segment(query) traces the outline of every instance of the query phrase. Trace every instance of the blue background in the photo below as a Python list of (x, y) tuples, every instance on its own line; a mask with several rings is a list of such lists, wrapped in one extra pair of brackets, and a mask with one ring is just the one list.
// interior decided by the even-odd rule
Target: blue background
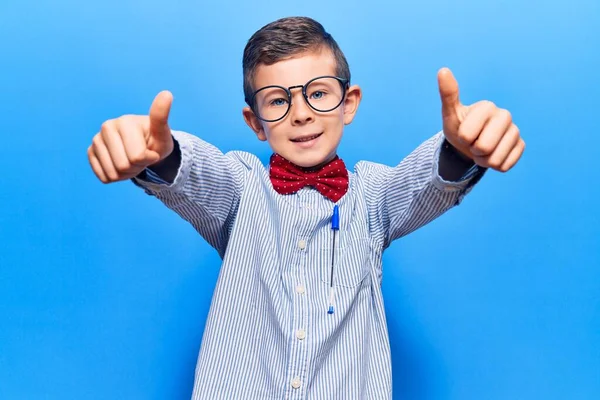
[(436, 71), (449, 65), (458, 79), (464, 104), (487, 98), (510, 110), (528, 145), (522, 161), (506, 175), (491, 171), (459, 207), (395, 244), (385, 255), (384, 287), (393, 355), (395, 399), (600, 399), (600, 232), (598, 175), (600, 70), (600, 3), (596, 0), (560, 2), (533, 0), (382, 2), (319, 1), (279, 2), (262, 0), (231, 2), (105, 0), (84, 2), (71, 0), (35, 1), (2, 0), (0, 4), (0, 283), (0, 399), (187, 399), (191, 393), (195, 362), (219, 266), (217, 254), (183, 220), (129, 182), (102, 186), (88, 166), (86, 150), (104, 120), (128, 113), (145, 113), (157, 92), (169, 88), (175, 97), (171, 118), (172, 127), (194, 133), (224, 150), (245, 149), (266, 160), (270, 150), (247, 129), (240, 114), (243, 105), (241, 58), (246, 39), (263, 25), (282, 16), (307, 15), (316, 18), (334, 35), (349, 59), (354, 81), (362, 86), (365, 95), (355, 122), (347, 129), (339, 152), (351, 166), (361, 158), (393, 165), (441, 127)]

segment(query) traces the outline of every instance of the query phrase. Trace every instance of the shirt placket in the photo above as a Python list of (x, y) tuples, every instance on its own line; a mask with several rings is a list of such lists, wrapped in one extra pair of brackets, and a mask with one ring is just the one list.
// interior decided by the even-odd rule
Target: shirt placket
[(292, 293), (293, 311), (292, 322), (288, 336), (290, 340), (290, 357), (288, 370), (287, 399), (306, 399), (306, 392), (308, 372), (309, 347), (306, 342), (310, 340), (309, 321), (309, 298), (311, 289), (307, 284), (307, 274), (306, 269), (311, 258), (309, 253), (314, 250), (311, 245), (312, 228), (314, 225), (313, 216), (311, 211), (315, 206), (314, 192), (311, 193), (311, 189), (303, 189), (296, 196), (299, 218), (297, 226), (297, 232), (295, 238), (294, 250), (297, 254), (293, 259), (297, 260), (293, 281), (288, 283), (293, 286)]

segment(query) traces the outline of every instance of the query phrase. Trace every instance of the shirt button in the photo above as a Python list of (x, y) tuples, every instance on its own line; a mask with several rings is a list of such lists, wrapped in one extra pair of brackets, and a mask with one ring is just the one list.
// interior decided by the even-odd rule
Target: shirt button
[(306, 245), (306, 241), (304, 240), (299, 240), (298, 243), (298, 247), (303, 250), (304, 248), (305, 250)]
[(291, 382), (291, 386), (295, 389), (301, 388), (300, 387), (302, 382), (301, 381), (299, 377), (295, 377)]
[(296, 292), (299, 294), (303, 294), (305, 293), (305, 289), (303, 285), (302, 284), (298, 284), (296, 287)]
[(306, 332), (302, 329), (298, 329), (296, 335), (299, 340), (301, 340), (305, 339), (306, 335)]

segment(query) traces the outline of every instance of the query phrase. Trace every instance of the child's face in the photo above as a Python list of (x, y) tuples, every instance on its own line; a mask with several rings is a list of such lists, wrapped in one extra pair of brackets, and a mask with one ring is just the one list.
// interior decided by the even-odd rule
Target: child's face
[[(243, 113), (246, 122), (256, 134), (259, 140), (268, 141), (272, 150), (298, 166), (311, 167), (327, 162), (335, 157), (342, 135), (344, 126), (351, 123), (357, 110), (361, 96), (361, 89), (355, 85), (347, 89), (345, 99), (339, 107), (331, 111), (325, 112), (316, 111), (306, 103), (300, 87), (291, 89), (292, 97), (290, 110), (283, 119), (273, 122), (266, 122), (258, 119), (249, 106), (244, 108)], [(276, 85), (288, 88), (292, 86), (302, 86), (312, 79), (321, 76), (336, 76), (336, 63), (331, 51), (325, 49), (321, 51), (314, 51), (303, 53), (271, 65), (260, 65), (256, 70), (254, 87), (258, 89), (271, 85)], [(282, 100), (270, 101), (277, 106), (287, 103)], [(318, 93), (310, 98), (320, 99), (322, 94)], [(309, 139), (316, 136), (314, 139), (301, 141), (298, 139)]]

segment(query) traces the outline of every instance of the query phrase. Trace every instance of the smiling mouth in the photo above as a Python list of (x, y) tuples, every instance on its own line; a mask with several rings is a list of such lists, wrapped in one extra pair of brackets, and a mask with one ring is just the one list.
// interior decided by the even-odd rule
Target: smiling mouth
[(292, 142), (307, 142), (315, 139), (322, 135), (322, 133), (321, 133), (301, 138), (291, 139)]

